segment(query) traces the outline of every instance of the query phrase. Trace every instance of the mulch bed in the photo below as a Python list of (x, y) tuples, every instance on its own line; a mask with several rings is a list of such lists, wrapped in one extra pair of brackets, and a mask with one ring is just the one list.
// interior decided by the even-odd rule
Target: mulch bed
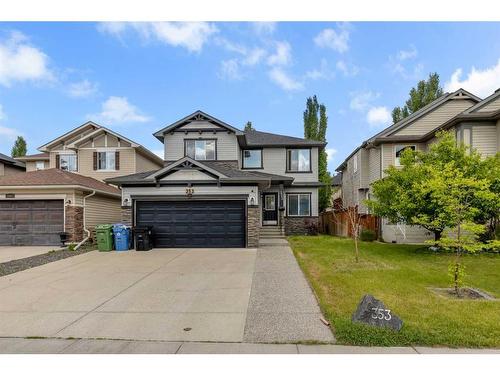
[(460, 298), (456, 293), (454, 288), (431, 288), (434, 292), (442, 296), (449, 298), (457, 299), (488, 300), (494, 300), (494, 297), (485, 292), (480, 290), (467, 287), (464, 287), (459, 289)]
[(0, 263), (0, 277), (4, 276), (49, 263), (85, 253), (91, 251), (95, 250), (95, 248), (91, 246), (86, 246), (88, 247), (83, 247), (75, 251), (66, 250), (58, 250), (26, 258), (13, 260), (8, 262)]

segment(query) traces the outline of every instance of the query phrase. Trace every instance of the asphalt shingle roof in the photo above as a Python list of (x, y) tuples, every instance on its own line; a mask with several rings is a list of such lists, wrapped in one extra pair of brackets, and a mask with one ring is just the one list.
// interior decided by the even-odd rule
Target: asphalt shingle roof
[(326, 143), (314, 140), (309, 140), (301, 138), (294, 137), (276, 134), (258, 131), (256, 130), (248, 130), (250, 131), (245, 131), (244, 136), (246, 140), (246, 145), (249, 146), (315, 146), (324, 147)]
[(23, 163), (8, 156), (4, 154), (0, 153), (0, 162), (1, 162), (23, 168), (25, 167), (24, 163)]

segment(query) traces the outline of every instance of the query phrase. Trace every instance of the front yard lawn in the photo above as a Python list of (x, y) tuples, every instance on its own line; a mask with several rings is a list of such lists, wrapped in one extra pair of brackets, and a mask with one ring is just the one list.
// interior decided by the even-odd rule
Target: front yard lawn
[[(428, 288), (450, 286), (447, 270), (453, 255), (432, 253), (423, 246), (360, 242), (360, 260), (357, 264), (354, 259), (354, 244), (352, 240), (329, 236), (294, 236), (289, 238), (294, 254), (316, 293), (325, 318), (331, 322), (338, 344), (380, 346), (405, 346), (409, 345), (467, 347), (500, 347), (500, 256), (495, 254), (465, 255), (462, 259), (466, 267), (465, 285), (483, 290), (498, 299), (493, 301), (481, 300), (464, 300), (450, 299), (437, 295)], [(403, 320), (404, 324), (399, 333), (351, 322), (351, 317), (364, 294), (372, 294)]]

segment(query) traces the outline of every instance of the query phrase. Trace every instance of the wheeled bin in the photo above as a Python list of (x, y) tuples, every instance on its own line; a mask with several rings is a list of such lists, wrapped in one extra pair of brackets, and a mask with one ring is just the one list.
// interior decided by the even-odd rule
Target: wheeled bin
[(130, 228), (123, 224), (114, 224), (113, 227), (113, 233), (114, 237), (115, 249), (117, 251), (124, 251), (129, 250), (130, 234)]
[(152, 226), (138, 226), (134, 228), (135, 247), (136, 251), (145, 251), (153, 249), (153, 239)]
[(112, 225), (108, 224), (98, 224), (95, 228), (96, 231), (97, 245), (99, 251), (111, 251), (113, 248), (113, 244)]

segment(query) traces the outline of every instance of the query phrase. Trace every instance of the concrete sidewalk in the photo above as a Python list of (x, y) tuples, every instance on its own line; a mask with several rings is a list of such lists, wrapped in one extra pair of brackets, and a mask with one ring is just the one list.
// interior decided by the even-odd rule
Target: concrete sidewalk
[(0, 338), (0, 354), (495, 354), (500, 355), (500, 349), (460, 349), (413, 347), (364, 347), (332, 345), (266, 344), (236, 343), (177, 342), (157, 341), (111, 340), (76, 339), (35, 339), (13, 338)]

